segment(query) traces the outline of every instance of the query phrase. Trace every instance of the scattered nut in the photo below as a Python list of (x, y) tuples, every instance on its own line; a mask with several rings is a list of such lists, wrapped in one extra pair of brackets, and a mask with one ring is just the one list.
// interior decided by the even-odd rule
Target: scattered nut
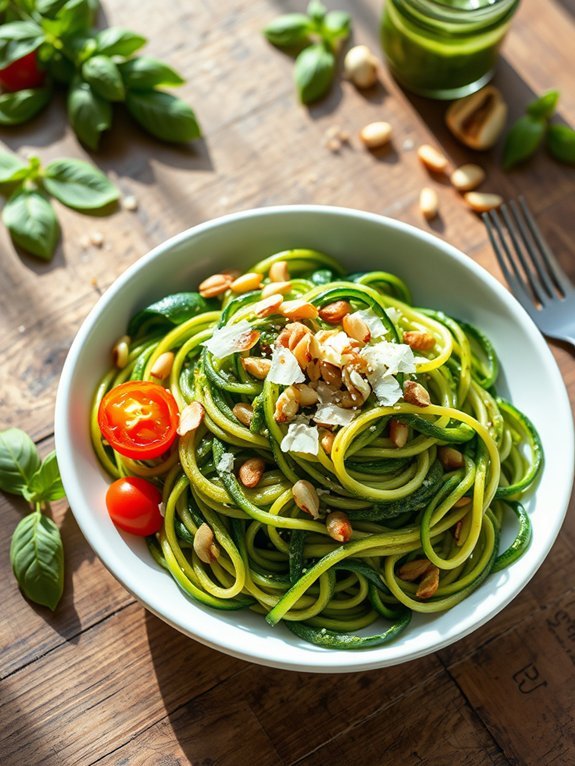
[(158, 380), (164, 380), (170, 373), (173, 365), (174, 357), (174, 353), (169, 351), (160, 354), (153, 364), (150, 370), (150, 375)]
[(101, 232), (97, 231), (90, 232), (90, 241), (92, 245), (98, 248), (102, 247), (104, 243), (104, 238)]
[(421, 212), (426, 220), (431, 220), (437, 216), (439, 211), (439, 199), (436, 191), (429, 187), (425, 187), (420, 191), (419, 201), (419, 205)]
[(240, 467), (238, 471), (238, 477), (243, 486), (250, 488), (256, 487), (263, 476), (265, 468), (265, 462), (262, 458), (254, 457), (246, 460)]
[(344, 74), (357, 88), (367, 88), (371, 87), (377, 82), (378, 78), (377, 67), (378, 63), (376, 58), (368, 47), (364, 45), (359, 45), (351, 48), (344, 57)]
[(300, 405), (300, 395), (298, 390), (293, 385), (286, 388), (279, 396), (276, 402), (274, 416), (275, 422), (284, 423), (290, 421), (296, 416)]
[(423, 351), (431, 350), (435, 344), (435, 338), (430, 332), (416, 331), (406, 331), (403, 335), (403, 342), (408, 345), (414, 350)]
[(272, 282), (284, 282), (289, 281), (290, 278), (287, 261), (277, 261), (271, 265), (269, 271), (269, 277)]
[(424, 575), (431, 567), (431, 562), (426, 558), (421, 559), (414, 559), (401, 565), (398, 571), (398, 576), (403, 580), (409, 582), (415, 581)]
[(138, 202), (135, 196), (131, 195), (127, 195), (129, 196), (124, 197), (122, 201), (122, 205), (125, 210), (132, 212), (136, 211), (138, 208)]
[(472, 149), (483, 150), (493, 146), (504, 129), (507, 115), (507, 106), (499, 90), (493, 86), (487, 86), (479, 91), (452, 103), (446, 113), (446, 123), (453, 134), (464, 144)]
[(316, 520), (319, 516), (319, 497), (315, 488), (308, 480), (299, 480), (292, 486), (292, 493), (295, 503), (301, 510), (310, 515)]
[(389, 437), (393, 445), (397, 448), (401, 448), (405, 446), (407, 442), (409, 433), (409, 428), (407, 424), (392, 417), (389, 424)]
[(201, 296), (207, 298), (215, 297), (224, 293), (228, 290), (233, 280), (231, 276), (223, 273), (221, 274), (216, 274), (209, 277), (199, 284), (198, 290)]
[(262, 292), (262, 298), (266, 298), (278, 294), (283, 295), (287, 293), (291, 290), (292, 286), (291, 281), (287, 281), (283, 282), (271, 282), (263, 287)]
[(359, 133), (359, 137), (366, 147), (370, 149), (376, 149), (382, 147), (390, 142), (392, 134), (392, 128), (389, 123), (382, 121), (378, 121), (367, 124)]
[(301, 299), (295, 299), (297, 300), (287, 301), (281, 304), (280, 309), (280, 313), (290, 319), (315, 319), (318, 315), (318, 310), (316, 306)]
[(308, 407), (313, 405), (317, 403), (319, 399), (317, 391), (310, 386), (306, 384), (296, 384), (295, 387), (298, 391), (300, 396), (300, 405), (303, 407)]
[(324, 381), (335, 388), (340, 388), (342, 383), (342, 371), (336, 366), (330, 363), (321, 360), (319, 365), (320, 369), (320, 374)]
[(210, 526), (204, 522), (199, 527), (194, 537), (193, 544), (193, 548), (196, 553), (202, 562), (209, 564), (214, 562), (219, 556), (220, 552), (214, 541), (214, 534)]
[(344, 319), (342, 318), (351, 312), (351, 306), (346, 300), (341, 300), (328, 304), (319, 310), (319, 317), (324, 321), (330, 324), (339, 324)]
[(503, 202), (503, 198), (500, 195), (491, 193), (471, 192), (467, 192), (464, 196), (465, 201), (474, 212), (481, 213), (489, 211), (500, 207)]
[(427, 169), (435, 173), (444, 173), (448, 166), (448, 161), (444, 154), (436, 148), (427, 144), (419, 146), (417, 153), (418, 157)]
[(450, 177), (451, 184), (460, 192), (465, 192), (473, 190), (483, 182), (486, 174), (481, 166), (474, 164), (466, 164), (453, 171)]
[(181, 412), (179, 416), (179, 424), (177, 430), (177, 434), (182, 436), (198, 428), (203, 420), (205, 415), (205, 410), (202, 404), (196, 401), (191, 401)]
[(283, 300), (282, 294), (273, 294), (254, 304), (253, 309), (257, 316), (262, 317), (266, 317), (279, 312), (279, 308)]
[(427, 390), (418, 382), (411, 380), (407, 380), (404, 384), (403, 397), (406, 402), (421, 407), (425, 407), (431, 404), (430, 396)]
[(327, 455), (330, 455), (332, 451), (334, 440), (335, 442), (335, 434), (331, 431), (322, 429), (320, 432), (320, 440), (319, 438), (320, 445)]
[(244, 403), (240, 402), (235, 405), (232, 410), (233, 414), (241, 424), (249, 428), (251, 424), (253, 417), (253, 409), (252, 405), (248, 403)]
[(243, 367), (249, 374), (258, 379), (261, 380), (265, 379), (271, 367), (271, 360), (259, 357), (245, 357), (240, 360)]
[(416, 597), (423, 599), (431, 598), (437, 592), (439, 585), (439, 579), (440, 571), (438, 567), (432, 564), (429, 569), (421, 581), (416, 593)]
[(123, 369), (126, 365), (128, 361), (130, 339), (128, 335), (124, 335), (117, 341), (112, 350), (112, 357), (114, 365), (119, 369)]
[(348, 516), (343, 512), (330, 512), (326, 518), (326, 528), (329, 535), (332, 539), (338, 542), (345, 543), (351, 539), (352, 535), (352, 527)]
[(348, 336), (362, 343), (368, 343), (371, 338), (371, 333), (367, 324), (355, 313), (344, 315), (342, 322), (343, 329)]
[(438, 458), (442, 465), (447, 471), (454, 470), (464, 467), (465, 463), (463, 454), (458, 450), (452, 447), (444, 446), (438, 448)]
[(249, 273), (241, 275), (230, 284), (230, 288), (234, 293), (241, 294), (258, 289), (263, 279), (263, 275), (258, 273)]

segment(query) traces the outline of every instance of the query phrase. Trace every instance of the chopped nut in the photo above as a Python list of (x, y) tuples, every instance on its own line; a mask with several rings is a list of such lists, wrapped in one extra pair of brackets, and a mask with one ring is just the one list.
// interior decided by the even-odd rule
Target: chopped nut
[(260, 380), (265, 379), (270, 369), (272, 364), (271, 360), (259, 357), (245, 357), (240, 360), (243, 367), (250, 375)]
[(499, 90), (493, 86), (487, 86), (479, 91), (452, 103), (446, 113), (446, 123), (453, 134), (464, 144), (472, 149), (481, 150), (487, 149), (493, 146), (501, 134), (505, 126), (507, 115), (507, 106)]
[(326, 453), (328, 455), (330, 455), (332, 451), (334, 440), (335, 442), (335, 435), (332, 431), (321, 429), (320, 432), (320, 437), (319, 441), (322, 448)]
[(252, 405), (248, 403), (244, 403), (240, 402), (233, 406), (232, 412), (241, 424), (249, 428), (251, 424), (253, 417), (253, 409)]
[(202, 404), (196, 401), (193, 401), (180, 412), (179, 419), (179, 424), (177, 430), (177, 434), (182, 436), (198, 428), (203, 420), (205, 415), (205, 410)]
[(427, 390), (418, 382), (411, 380), (407, 380), (404, 384), (404, 400), (409, 403), (421, 407), (425, 407), (431, 404), (430, 396)]
[(297, 299), (295, 300), (283, 302), (280, 307), (280, 312), (289, 319), (315, 319), (318, 315), (318, 308), (312, 304), (301, 299)]
[(309, 333), (302, 337), (300, 341), (296, 344), (292, 351), (302, 370), (305, 370), (312, 358), (311, 349), (310, 351), (312, 335)]
[(275, 295), (271, 295), (256, 303), (253, 307), (254, 312), (260, 317), (266, 317), (274, 314), (279, 313), (279, 308), (283, 300), (282, 295), (279, 294)]
[(269, 277), (272, 282), (284, 282), (289, 281), (290, 278), (287, 261), (277, 261), (272, 264), (269, 270)]
[(119, 369), (123, 369), (126, 365), (128, 361), (130, 339), (128, 335), (124, 335), (117, 341), (112, 350), (112, 357), (114, 365)]
[(90, 232), (90, 241), (93, 246), (99, 248), (103, 246), (104, 242), (104, 238), (101, 232), (97, 231)]
[(267, 298), (270, 296), (278, 294), (283, 295), (289, 292), (292, 287), (292, 283), (288, 281), (277, 282), (271, 282), (263, 287), (262, 292), (262, 297)]
[(378, 121), (367, 124), (360, 132), (359, 138), (368, 149), (376, 149), (382, 147), (390, 142), (392, 135), (392, 128), (389, 123), (382, 121)]
[(438, 567), (434, 565), (432, 565), (422, 579), (416, 592), (416, 596), (422, 599), (431, 598), (437, 592), (439, 585), (439, 579), (440, 571)]
[(503, 199), (500, 195), (491, 193), (469, 192), (464, 195), (465, 201), (474, 212), (483, 213), (499, 207), (503, 203)]
[(422, 214), (426, 220), (431, 220), (437, 216), (439, 211), (439, 198), (436, 191), (429, 187), (424, 187), (421, 191), (419, 197), (419, 206)]
[(421, 559), (415, 559), (401, 565), (398, 571), (398, 576), (403, 580), (409, 582), (415, 581), (424, 575), (431, 567), (431, 562), (426, 558)]
[(241, 294), (258, 289), (263, 279), (263, 275), (258, 273), (252, 272), (254, 273), (247, 273), (240, 276), (231, 283), (230, 288), (234, 293)]
[(405, 446), (407, 442), (409, 433), (409, 428), (407, 424), (392, 417), (389, 424), (389, 437), (393, 445), (397, 448), (401, 448)]
[(160, 354), (153, 364), (150, 370), (150, 376), (159, 380), (163, 380), (168, 377), (172, 369), (174, 358), (174, 353), (169, 351)]
[(295, 503), (301, 510), (310, 515), (316, 520), (319, 516), (319, 497), (315, 488), (308, 480), (299, 480), (292, 486), (292, 493)]
[(219, 549), (215, 543), (213, 531), (209, 525), (204, 522), (198, 528), (193, 541), (193, 548), (201, 561), (208, 564), (213, 563), (219, 557), (220, 553)]
[(348, 517), (345, 513), (338, 511), (329, 513), (326, 519), (326, 528), (329, 535), (332, 539), (338, 542), (345, 543), (351, 539), (352, 535), (352, 527)]
[(319, 317), (324, 321), (330, 324), (339, 324), (344, 319), (342, 318), (351, 312), (351, 306), (346, 300), (341, 300), (328, 304), (319, 310)]
[(443, 446), (438, 448), (438, 459), (446, 470), (455, 470), (464, 467), (465, 463), (463, 454), (458, 450), (452, 447)]
[(348, 314), (343, 317), (342, 324), (343, 329), (348, 336), (362, 343), (368, 343), (371, 338), (371, 333), (367, 324), (355, 313), (353, 314)]
[(451, 184), (459, 191), (464, 192), (471, 191), (481, 184), (485, 178), (485, 171), (479, 165), (473, 164), (466, 164), (453, 171), (450, 177)]
[(300, 406), (305, 407), (312, 406), (318, 402), (319, 398), (317, 391), (310, 386), (306, 384), (296, 384), (295, 387), (298, 391), (300, 396)]
[(131, 195), (127, 195), (129, 196), (124, 197), (122, 201), (122, 205), (125, 210), (132, 212), (136, 211), (138, 208), (138, 202), (135, 196)]
[(200, 283), (198, 290), (201, 296), (207, 298), (215, 297), (224, 293), (228, 290), (233, 280), (229, 275), (221, 273), (213, 275)]
[(316, 382), (320, 379), (321, 375), (321, 362), (317, 359), (312, 359), (308, 364), (305, 370), (310, 381)]
[(426, 167), (426, 168), (435, 173), (444, 173), (448, 166), (448, 161), (444, 154), (434, 147), (425, 143), (419, 147), (417, 151), (418, 158)]
[(277, 344), (293, 350), (305, 335), (311, 333), (311, 330), (303, 324), (299, 322), (287, 323), (279, 334), (276, 341)]
[(342, 372), (340, 368), (328, 362), (320, 361), (320, 374), (324, 381), (330, 385), (334, 386), (335, 388), (339, 388), (342, 383)]
[(338, 153), (341, 149), (342, 145), (341, 141), (337, 138), (331, 138), (326, 141), (325, 145), (328, 150), (333, 153)]
[(246, 460), (240, 467), (238, 471), (238, 477), (240, 481), (245, 487), (252, 488), (258, 485), (264, 473), (265, 467), (265, 462), (262, 458), (254, 457)]
[(423, 351), (429, 350), (433, 348), (435, 344), (435, 338), (430, 332), (416, 331), (406, 331), (403, 335), (403, 342), (408, 345), (414, 350)]
[(371, 393), (371, 388), (368, 382), (355, 370), (346, 366), (343, 368), (342, 375), (343, 382), (353, 401), (356, 405), (361, 406), (367, 399)]
[(249, 350), (255, 346), (258, 342), (260, 337), (260, 332), (256, 330), (251, 330), (244, 335), (240, 339), (236, 344), (236, 351), (240, 352)]
[(368, 88), (374, 86), (378, 79), (377, 67), (378, 63), (376, 58), (368, 47), (364, 45), (359, 45), (351, 48), (344, 57), (344, 74), (357, 88)]
[(288, 387), (281, 393), (276, 402), (274, 417), (275, 421), (282, 423), (292, 420), (297, 414), (299, 410), (300, 398), (299, 392), (293, 385)]

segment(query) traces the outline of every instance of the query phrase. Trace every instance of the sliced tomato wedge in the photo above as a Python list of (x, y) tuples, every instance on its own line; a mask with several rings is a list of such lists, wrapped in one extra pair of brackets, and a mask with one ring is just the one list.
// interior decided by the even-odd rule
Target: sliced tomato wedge
[(169, 449), (175, 439), (179, 418), (178, 406), (171, 392), (159, 384), (146, 381), (128, 381), (113, 388), (104, 396), (100, 404), (98, 414), (98, 423), (103, 436), (114, 450), (129, 458), (145, 460), (157, 458)]

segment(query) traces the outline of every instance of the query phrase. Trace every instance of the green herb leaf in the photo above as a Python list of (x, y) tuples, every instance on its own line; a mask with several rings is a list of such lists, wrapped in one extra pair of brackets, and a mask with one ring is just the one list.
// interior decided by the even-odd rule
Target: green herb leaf
[(560, 94), (555, 90), (551, 90), (541, 96), (527, 106), (526, 110), (527, 114), (536, 119), (548, 119), (553, 116), (556, 109)]
[(110, 127), (112, 118), (112, 112), (110, 103), (96, 94), (88, 83), (78, 82), (72, 86), (68, 96), (68, 113), (70, 122), (78, 138), (92, 150), (97, 150), (101, 133)]
[(83, 63), (82, 70), (82, 75), (84, 80), (90, 84), (94, 92), (103, 98), (109, 101), (123, 101), (125, 96), (125, 91), (122, 77), (118, 68), (111, 58), (105, 55), (95, 55)]
[(129, 322), (127, 330), (129, 336), (136, 336), (143, 323), (147, 324), (152, 321), (173, 326), (178, 325), (199, 314), (210, 310), (209, 303), (197, 292), (185, 292), (171, 295), (161, 299), (135, 314)]
[(14, 243), (28, 252), (45, 260), (51, 260), (59, 238), (60, 230), (59, 224), (51, 204), (41, 193), (32, 190), (18, 189), (8, 200), (2, 212), (2, 218), (9, 231)]
[(74, 78), (76, 71), (74, 64), (68, 59), (63, 56), (60, 52), (55, 51), (51, 57), (44, 65), (51, 76), (59, 82), (66, 83), (70, 83)]
[(27, 177), (29, 170), (28, 164), (22, 161), (17, 155), (10, 153), (0, 153), (0, 184), (11, 183), (22, 180)]
[(77, 68), (80, 68), (82, 64), (97, 52), (97, 44), (95, 38), (91, 35), (79, 33), (70, 37), (66, 40), (65, 51), (67, 57), (74, 62)]
[(47, 105), (51, 98), (52, 92), (50, 88), (37, 88), (35, 89), (26, 89), (11, 93), (4, 93), (0, 95), (0, 125), (10, 126), (11, 125), (18, 125), (28, 121), (43, 109)]
[(161, 61), (148, 57), (136, 57), (119, 64), (118, 68), (121, 74), (126, 89), (131, 90), (149, 90), (158, 87), (178, 86), (183, 84), (185, 81), (176, 71)]
[(547, 147), (554, 158), (561, 162), (568, 164), (575, 164), (575, 130), (565, 125), (559, 124), (553, 124), (549, 126), (546, 139), (547, 141)]
[(281, 16), (277, 18), (264, 28), (263, 33), (267, 40), (272, 44), (281, 48), (297, 48), (310, 43), (309, 33), (315, 29), (308, 16), (298, 13), (292, 13)]
[(321, 23), (326, 15), (327, 9), (321, 1), (322, 0), (311, 0), (308, 5), (307, 9), (307, 13), (308, 17), (318, 24), (322, 24)]
[(41, 27), (37, 24), (31, 21), (16, 21), (0, 25), (0, 69), (21, 58), (35, 50), (44, 42), (44, 33)]
[(65, 493), (62, 482), (57, 461), (56, 453), (54, 451), (45, 458), (40, 467), (31, 478), (29, 486), (24, 489), (23, 494), (26, 500), (35, 503), (48, 502), (58, 500), (64, 497)]
[(20, 587), (25, 596), (34, 602), (55, 609), (63, 593), (64, 579), (64, 561), (62, 540), (58, 528), (54, 522), (39, 512), (35, 512), (22, 519), (13, 533), (10, 550), (10, 559), (13, 570)]
[(42, 17), (41, 24), (46, 33), (55, 37), (60, 37), (88, 30), (92, 21), (92, 11), (87, 0), (39, 0), (36, 4), (36, 10)]
[(143, 37), (123, 28), (117, 27), (110, 27), (97, 33), (96, 37), (97, 47), (97, 51), (108, 56), (121, 56), (125, 57), (130, 56), (146, 44), (147, 40)]
[(129, 112), (142, 127), (156, 137), (167, 142), (182, 143), (196, 139), (201, 136), (201, 131), (193, 111), (186, 102), (162, 91), (151, 90), (149, 91), (130, 91), (126, 97), (126, 104)]
[(43, 177), (43, 185), (48, 192), (65, 205), (71, 208), (79, 210), (96, 210), (115, 201), (119, 198), (119, 191), (108, 179), (105, 175), (88, 163), (80, 160), (72, 159), (61, 159), (50, 163), (46, 166)]
[(0, 491), (21, 495), (30, 482), (33, 476), (40, 466), (41, 462), (35, 444), (25, 432), (17, 428), (11, 428), (0, 433)]
[(335, 49), (339, 48), (339, 44), (349, 36), (351, 31), (351, 18), (348, 13), (341, 11), (333, 11), (328, 13), (323, 21), (321, 33), (324, 40), (326, 41)]
[(546, 122), (540, 119), (536, 119), (529, 115), (524, 115), (517, 120), (507, 135), (505, 142), (503, 153), (503, 167), (507, 170), (532, 156), (540, 144), (546, 132)]
[(304, 49), (295, 60), (294, 77), (300, 99), (304, 104), (308, 104), (319, 99), (326, 94), (332, 83), (335, 71), (335, 58), (332, 52), (323, 44), (314, 44)]

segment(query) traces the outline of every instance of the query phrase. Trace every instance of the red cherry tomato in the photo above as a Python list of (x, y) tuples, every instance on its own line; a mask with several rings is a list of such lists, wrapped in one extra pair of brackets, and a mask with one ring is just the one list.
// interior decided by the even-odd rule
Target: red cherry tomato
[(158, 457), (164, 453), (174, 441), (179, 420), (179, 412), (177, 404), (171, 392), (159, 384), (145, 381), (128, 381), (113, 388), (104, 396), (100, 404), (98, 414), (98, 423), (103, 436), (116, 451), (129, 458), (146, 460)]
[(25, 89), (41, 87), (45, 82), (46, 72), (38, 66), (37, 53), (34, 51), (13, 62), (3, 69), (0, 70), (0, 84), (5, 91), (14, 92)]
[(140, 536), (147, 536), (155, 533), (161, 528), (163, 521), (159, 508), (162, 497), (161, 493), (154, 485), (142, 478), (136, 477), (127, 477), (116, 480), (109, 486), (106, 496), (106, 505), (112, 521), (122, 530)]

